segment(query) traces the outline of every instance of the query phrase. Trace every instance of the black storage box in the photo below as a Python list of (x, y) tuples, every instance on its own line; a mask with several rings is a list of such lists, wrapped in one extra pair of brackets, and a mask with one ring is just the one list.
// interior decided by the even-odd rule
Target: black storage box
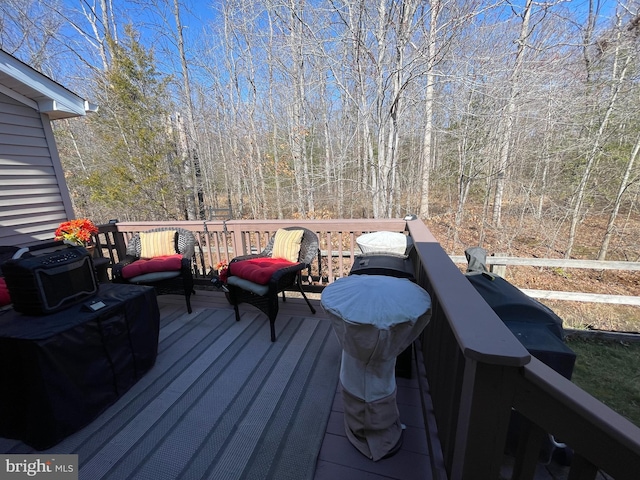
[(0, 381), (3, 389), (0, 395), (0, 437), (18, 439), (38, 450), (48, 449), (69, 435), (86, 426), (132, 387), (156, 363), (159, 329), (159, 310), (154, 289), (149, 286), (102, 284), (95, 298), (105, 306), (95, 310), (87, 307), (89, 301), (46, 316), (26, 316), (10, 310), (0, 317)]
[(99, 290), (92, 259), (87, 250), (83, 247), (67, 245), (60, 241), (17, 251), (12, 259), (8, 260), (1, 266), (15, 311), (31, 315), (40, 315), (53, 313), (83, 301)]

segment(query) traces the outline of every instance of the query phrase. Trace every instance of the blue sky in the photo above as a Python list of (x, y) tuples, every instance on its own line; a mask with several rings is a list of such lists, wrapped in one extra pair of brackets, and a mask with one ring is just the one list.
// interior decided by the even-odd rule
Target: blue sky
[[(130, 20), (140, 32), (142, 44), (153, 48), (160, 70), (169, 73), (179, 71), (177, 48), (168, 34), (175, 33), (175, 25), (173, 15), (173, 0), (113, 0), (116, 18), (121, 27)], [(207, 41), (212, 40), (212, 30), (206, 27), (216, 20), (217, 10), (225, 4), (218, 0), (209, 1), (195, 0), (180, 0), (183, 31), (187, 53), (192, 55)], [(63, 0), (64, 4), (75, 11), (72, 15), (73, 19), (82, 25), (83, 30), (90, 32), (91, 28), (88, 22), (82, 16), (80, 9), (82, 5), (95, 3), (81, 0)], [(585, 18), (589, 3), (589, 0), (569, 0), (562, 3), (562, 7), (574, 12), (580, 12)], [(84, 42), (80, 40), (76, 45), (77, 54), (91, 58), (94, 63), (99, 61), (95, 51)], [(604, 17), (611, 16), (617, 3), (613, 0), (605, 0), (599, 3)], [(65, 30), (65, 34), (70, 38), (80, 39), (80, 35), (69, 25)], [(525, 0), (513, 0), (513, 4), (516, 8), (524, 5)], [(162, 5), (162, 13), (158, 12), (157, 4)], [(505, 13), (511, 14), (511, 10), (505, 6)], [(169, 54), (165, 53), (167, 48), (172, 50)], [(195, 70), (191, 73), (196, 74)]]

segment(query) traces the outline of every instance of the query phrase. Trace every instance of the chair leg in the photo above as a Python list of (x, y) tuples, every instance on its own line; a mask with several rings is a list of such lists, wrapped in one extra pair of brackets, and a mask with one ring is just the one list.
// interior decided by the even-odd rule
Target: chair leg
[(300, 283), (298, 283), (298, 288), (303, 297), (304, 298), (312, 313), (315, 314), (316, 312), (315, 308), (313, 307), (308, 299), (305, 294)]
[(278, 296), (276, 293), (273, 297), (269, 296), (268, 299), (268, 306), (265, 312), (269, 320), (270, 328), (271, 342), (276, 342), (275, 325), (275, 321), (277, 317), (279, 310), (279, 303)]
[(240, 315), (238, 306), (239, 302), (237, 300), (237, 293), (234, 287), (228, 289), (226, 293), (226, 297), (228, 302), (233, 305), (234, 309), (235, 317), (236, 321), (240, 321)]
[(276, 338), (275, 331), (275, 319), (271, 320), (270, 318), (269, 323), (270, 321), (270, 326), (271, 342), (275, 342)]
[(191, 304), (190, 299), (191, 294), (195, 294), (195, 290), (191, 289), (186, 289), (185, 292), (185, 296), (187, 308), (188, 313), (191, 314), (192, 312), (192, 308)]
[(190, 299), (190, 295), (186, 295), (186, 298), (187, 310), (190, 315), (192, 313), (192, 309)]

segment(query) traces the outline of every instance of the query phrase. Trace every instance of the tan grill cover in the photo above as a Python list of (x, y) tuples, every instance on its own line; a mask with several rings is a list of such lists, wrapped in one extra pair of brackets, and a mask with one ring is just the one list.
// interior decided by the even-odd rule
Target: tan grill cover
[(402, 430), (396, 403), (395, 358), (414, 341), (427, 324), (431, 316), (431, 301), (428, 292), (409, 280), (379, 275), (354, 275), (340, 279), (326, 287), (322, 293), (321, 304), (331, 318), (333, 327), (343, 349), (340, 376), (343, 393), (346, 433), (352, 444), (368, 457), (377, 460), (383, 457), (399, 442)]

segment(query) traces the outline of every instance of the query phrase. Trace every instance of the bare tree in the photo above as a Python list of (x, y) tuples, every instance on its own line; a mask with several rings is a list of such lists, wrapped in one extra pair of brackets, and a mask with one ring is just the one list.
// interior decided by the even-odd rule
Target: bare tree
[(625, 171), (620, 183), (619, 189), (614, 202), (613, 208), (610, 214), (606, 229), (597, 259), (605, 261), (610, 242), (614, 232), (615, 223), (622, 203), (623, 196), (631, 184), (629, 180), (637, 158), (640, 151), (640, 135), (636, 141), (632, 151), (629, 157)]
[(420, 206), (418, 212), (419, 216), (427, 219), (429, 212), (429, 193), (430, 173), (432, 166), (433, 144), (434, 135), (433, 128), (434, 102), (434, 96), (436, 76), (434, 69), (436, 64), (438, 17), (441, 9), (441, 0), (434, 0), (430, 2), (430, 15), (429, 28), (427, 38), (427, 54), (425, 104), (425, 123), (423, 139), (421, 169), (422, 173), (421, 184)]
[[(582, 209), (588, 182), (594, 169), (610, 118), (617, 103), (621, 89), (625, 81), (628, 69), (634, 57), (631, 53), (624, 54), (625, 50), (621, 44), (622, 34), (620, 27), (621, 21), (621, 16), (619, 16), (616, 42), (613, 48), (613, 60), (611, 74), (612, 83), (610, 95), (608, 99), (601, 119), (598, 123), (596, 131), (593, 135), (591, 147), (587, 153), (585, 165), (579, 184), (575, 193), (571, 215), (571, 223), (565, 251), (565, 258), (570, 258), (576, 238), (577, 228), (582, 216)], [(623, 65), (618, 65), (621, 60)]]
[(195, 127), (194, 108), (192, 98), (189, 69), (185, 47), (179, 0), (173, 0), (173, 12), (175, 24), (175, 33), (180, 61), (182, 77), (182, 83), (186, 105), (186, 111), (188, 136), (184, 135), (184, 142), (183, 159), (187, 206), (187, 219), (192, 220), (198, 218), (203, 219), (205, 215), (205, 207), (204, 203), (198, 142)]
[(520, 92), (521, 84), (521, 77), (527, 46), (528, 39), (532, 33), (530, 25), (532, 11), (534, 4), (533, 0), (526, 0), (522, 14), (517, 14), (521, 19), (520, 33), (516, 42), (517, 46), (514, 65), (509, 77), (509, 92), (503, 112), (500, 119), (499, 140), (499, 153), (495, 176), (495, 191), (493, 207), (493, 224), (500, 228), (502, 207), (505, 185), (507, 168), (510, 158), (510, 151), (515, 122), (516, 100)]

